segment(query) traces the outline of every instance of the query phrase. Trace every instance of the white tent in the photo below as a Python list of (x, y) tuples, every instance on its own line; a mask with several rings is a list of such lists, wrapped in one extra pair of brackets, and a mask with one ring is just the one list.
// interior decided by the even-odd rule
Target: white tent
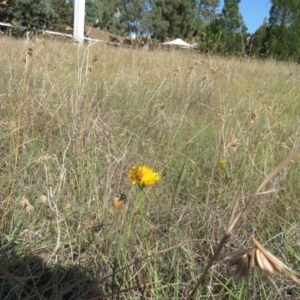
[(200, 44), (199, 43), (196, 43), (192, 44), (192, 47), (195, 49), (199, 50), (200, 48)]
[(182, 39), (178, 38), (174, 40), (169, 42), (162, 43), (162, 45), (172, 45), (184, 47), (193, 47), (193, 46), (183, 41)]

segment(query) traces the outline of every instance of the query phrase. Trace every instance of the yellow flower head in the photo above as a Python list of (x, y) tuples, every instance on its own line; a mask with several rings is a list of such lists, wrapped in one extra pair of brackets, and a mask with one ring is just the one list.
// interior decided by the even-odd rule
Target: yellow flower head
[(130, 169), (130, 171), (128, 176), (131, 180), (132, 178), (132, 183), (135, 184), (139, 185), (141, 187), (153, 185), (157, 183), (160, 179), (161, 175), (153, 170), (146, 166), (135, 166)]
[(220, 162), (221, 165), (224, 166), (227, 164), (227, 160), (225, 159), (221, 159)]

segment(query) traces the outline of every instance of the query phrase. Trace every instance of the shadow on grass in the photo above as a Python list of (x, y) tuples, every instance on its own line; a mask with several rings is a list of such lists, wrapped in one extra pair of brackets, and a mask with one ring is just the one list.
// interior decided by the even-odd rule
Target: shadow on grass
[(103, 280), (97, 280), (91, 276), (89, 270), (79, 265), (68, 267), (66, 268), (59, 264), (52, 266), (47, 266), (45, 262), (41, 257), (28, 253), (24, 255), (17, 254), (14, 250), (14, 244), (11, 242), (0, 249), (0, 297), (2, 300), (29, 299), (53, 299), (57, 300), (62, 299), (88, 299), (103, 294), (103, 290), (101, 287), (107, 279), (107, 277)]
[(145, 288), (150, 284), (137, 283), (136, 285), (121, 290), (124, 272), (128, 267), (136, 265), (138, 268), (140, 263), (143, 259), (125, 267), (120, 267), (117, 261), (114, 261), (112, 267), (101, 263), (95, 273), (95, 267), (88, 268), (79, 264), (66, 267), (60, 264), (48, 266), (43, 258), (28, 251), (24, 254), (20, 254), (19, 250), (21, 246), (26, 250), (26, 245), (17, 244), (15, 241), (11, 241), (0, 248), (0, 299), (3, 300), (30, 300), (42, 299), (55, 300), (90, 299), (94, 300), (107, 299), (113, 297), (118, 300), (119, 295), (135, 290), (140, 292), (141, 299), (144, 299)]

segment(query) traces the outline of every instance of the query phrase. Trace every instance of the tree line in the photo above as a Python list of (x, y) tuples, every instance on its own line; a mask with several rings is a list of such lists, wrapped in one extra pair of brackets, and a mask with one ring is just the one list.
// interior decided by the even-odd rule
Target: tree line
[[(239, 9), (240, 0), (225, 0), (223, 8), (219, 12), (220, 0), (86, 0), (85, 24), (119, 35), (124, 36), (134, 33), (138, 36), (150, 36), (154, 43), (159, 43), (171, 39), (180, 37), (190, 42), (199, 42), (202, 52), (223, 55), (239, 55), (260, 57), (265, 58), (270, 57), (282, 60), (296, 59), (299, 55), (300, 43), (300, 0), (270, 0), (271, 6), (269, 17), (265, 19), (262, 25), (251, 35), (247, 32), (247, 28)], [(0, 3), (0, 22), (8, 22), (16, 26), (25, 26), (30, 29), (36, 27), (64, 32), (73, 25), (73, 12), (74, 0), (5, 0)]]

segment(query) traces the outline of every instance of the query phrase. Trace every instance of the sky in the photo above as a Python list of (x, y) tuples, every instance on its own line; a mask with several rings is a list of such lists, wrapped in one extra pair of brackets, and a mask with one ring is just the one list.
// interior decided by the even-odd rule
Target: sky
[[(240, 12), (247, 27), (249, 33), (254, 33), (263, 23), (263, 21), (265, 17), (269, 18), (269, 13), (271, 6), (271, 1), (269, 0), (241, 0), (240, 4), (239, 5), (240, 8)], [(221, 4), (220, 11), (222, 10), (224, 4), (224, 0), (221, 0)]]

